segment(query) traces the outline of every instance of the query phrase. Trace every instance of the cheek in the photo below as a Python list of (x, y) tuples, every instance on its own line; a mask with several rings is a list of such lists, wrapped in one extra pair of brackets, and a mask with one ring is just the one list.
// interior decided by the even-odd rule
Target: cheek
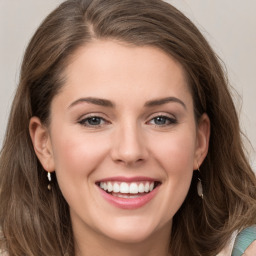
[(166, 136), (159, 138), (155, 138), (153, 147), (150, 148), (152, 153), (168, 174), (173, 175), (180, 175), (184, 174), (193, 170), (193, 166), (195, 154), (195, 135), (190, 132), (184, 132), (180, 133), (167, 134)]
[(53, 143), (53, 149), (55, 165), (55, 171), (59, 187), (64, 197), (68, 203), (71, 209), (80, 209), (81, 205), (81, 202), (84, 202), (84, 207), (89, 207), (92, 196), (90, 187), (95, 183), (90, 182), (93, 176), (92, 174), (105, 159), (107, 150), (106, 146), (108, 143), (100, 136), (86, 135), (82, 132), (69, 131), (64, 129), (59, 129), (54, 133), (52, 133)]
[(159, 212), (165, 213), (166, 221), (176, 213), (182, 204), (185, 199), (189, 189), (191, 182), (193, 172), (193, 168), (195, 149), (195, 138), (193, 133), (180, 133), (176, 132), (178, 133), (169, 134), (164, 138), (161, 139), (159, 138), (154, 141), (157, 141), (151, 149), (151, 151), (163, 171), (165, 177), (163, 186), (165, 191), (165, 196), (162, 200), (161, 208), (159, 206)]
[(107, 148), (108, 143), (100, 136), (89, 136), (82, 133), (61, 131), (57, 131), (53, 136), (53, 151), (56, 170), (57, 175), (62, 179), (61, 175), (62, 176), (72, 176), (71, 182), (72, 180), (79, 179), (85, 176), (89, 176), (92, 171), (96, 169), (98, 164), (100, 164), (106, 156)]

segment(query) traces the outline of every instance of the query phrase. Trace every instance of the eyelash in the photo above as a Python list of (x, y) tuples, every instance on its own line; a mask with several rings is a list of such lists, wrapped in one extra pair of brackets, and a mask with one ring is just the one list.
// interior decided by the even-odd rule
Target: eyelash
[[(91, 128), (95, 127), (97, 128), (102, 126), (105, 124), (102, 124), (102, 120), (105, 123), (110, 123), (107, 120), (102, 117), (96, 115), (92, 115), (92, 116), (87, 117), (78, 122), (80, 124), (87, 127), (93, 127)], [(100, 124), (91, 124), (88, 122), (95, 120), (96, 118), (99, 122), (100, 120)]]
[[(85, 118), (80, 121), (78, 121), (78, 123), (86, 127), (93, 128), (99, 128), (105, 125), (111, 123), (109, 122), (104, 118), (100, 116), (95, 115), (91, 115), (91, 116)], [(157, 115), (152, 118), (147, 122), (145, 123), (154, 125), (156, 127), (164, 127), (172, 125), (177, 124), (177, 120), (176, 118), (172, 118), (168, 116), (161, 114), (163, 115)], [(168, 123), (161, 124), (151, 123), (153, 121), (157, 122), (157, 119), (161, 119)], [(95, 121), (101, 122), (97, 124), (95, 124), (89, 123)]]
[(165, 127), (171, 125), (177, 124), (177, 120), (178, 119), (174, 118), (164, 115), (157, 115), (151, 119), (150, 120), (148, 123), (152, 122), (153, 120), (156, 121), (156, 120), (161, 118), (168, 122), (166, 125), (166, 123), (162, 124), (153, 124), (154, 126), (159, 127)]

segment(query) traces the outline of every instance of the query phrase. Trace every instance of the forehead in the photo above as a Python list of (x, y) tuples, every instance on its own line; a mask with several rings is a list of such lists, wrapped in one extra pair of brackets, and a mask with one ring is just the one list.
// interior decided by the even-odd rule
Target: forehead
[(69, 97), (74, 99), (79, 96), (92, 96), (102, 98), (108, 97), (109, 99), (117, 97), (121, 99), (121, 95), (125, 95), (124, 100), (127, 100), (127, 95), (139, 95), (144, 101), (167, 96), (187, 96), (184, 94), (190, 94), (186, 80), (185, 73), (180, 63), (160, 49), (152, 46), (136, 46), (116, 41), (107, 40), (103, 41), (94, 41), (78, 49), (75, 53), (70, 61), (68, 66), (65, 71), (66, 81), (62, 92), (67, 93)]

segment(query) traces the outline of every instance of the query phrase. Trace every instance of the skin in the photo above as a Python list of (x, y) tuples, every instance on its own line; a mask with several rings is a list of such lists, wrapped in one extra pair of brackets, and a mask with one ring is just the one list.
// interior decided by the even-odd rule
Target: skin
[[(193, 173), (203, 161), (207, 153), (210, 130), (210, 121), (205, 113), (196, 125), (192, 97), (181, 65), (161, 50), (150, 46), (138, 47), (119, 42), (107, 40), (105, 41), (95, 41), (79, 49), (65, 71), (66, 82), (59, 94), (54, 97), (51, 107), (51, 123), (49, 127), (45, 127), (36, 116), (32, 118), (30, 124), (30, 131), (35, 151), (45, 170), (49, 172), (55, 171), (60, 188), (69, 205), (76, 244), (76, 255), (150, 255), (168, 256), (172, 219), (184, 200), (188, 191)], [(102, 197), (95, 182), (101, 179), (115, 176), (133, 177), (140, 176), (150, 177), (161, 182), (158, 192), (151, 201), (139, 209), (127, 210), (113, 206)], [(98, 98), (110, 101), (113, 106), (104, 106), (78, 99), (88, 97)], [(174, 97), (169, 101), (159, 104), (146, 104), (150, 101), (162, 99), (168, 97)], [(98, 116), (98, 125), (92, 125), (92, 116)]]
[(244, 254), (242, 255), (245, 256), (254, 256), (256, 253), (256, 241), (254, 241), (246, 250)]

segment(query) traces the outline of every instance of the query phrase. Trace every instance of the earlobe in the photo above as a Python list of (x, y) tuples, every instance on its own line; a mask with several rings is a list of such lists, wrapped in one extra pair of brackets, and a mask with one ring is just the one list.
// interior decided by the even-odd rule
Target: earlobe
[(55, 170), (54, 163), (53, 155), (50, 137), (49, 132), (46, 126), (41, 123), (40, 119), (36, 117), (32, 117), (30, 120), (29, 129), (30, 135), (33, 145), (36, 154), (39, 160), (43, 167), (47, 172), (51, 172)]
[(195, 155), (194, 166), (194, 170), (198, 169), (204, 160), (208, 152), (209, 143), (210, 135), (210, 120), (207, 114), (205, 112), (200, 118), (197, 128), (197, 143)]

